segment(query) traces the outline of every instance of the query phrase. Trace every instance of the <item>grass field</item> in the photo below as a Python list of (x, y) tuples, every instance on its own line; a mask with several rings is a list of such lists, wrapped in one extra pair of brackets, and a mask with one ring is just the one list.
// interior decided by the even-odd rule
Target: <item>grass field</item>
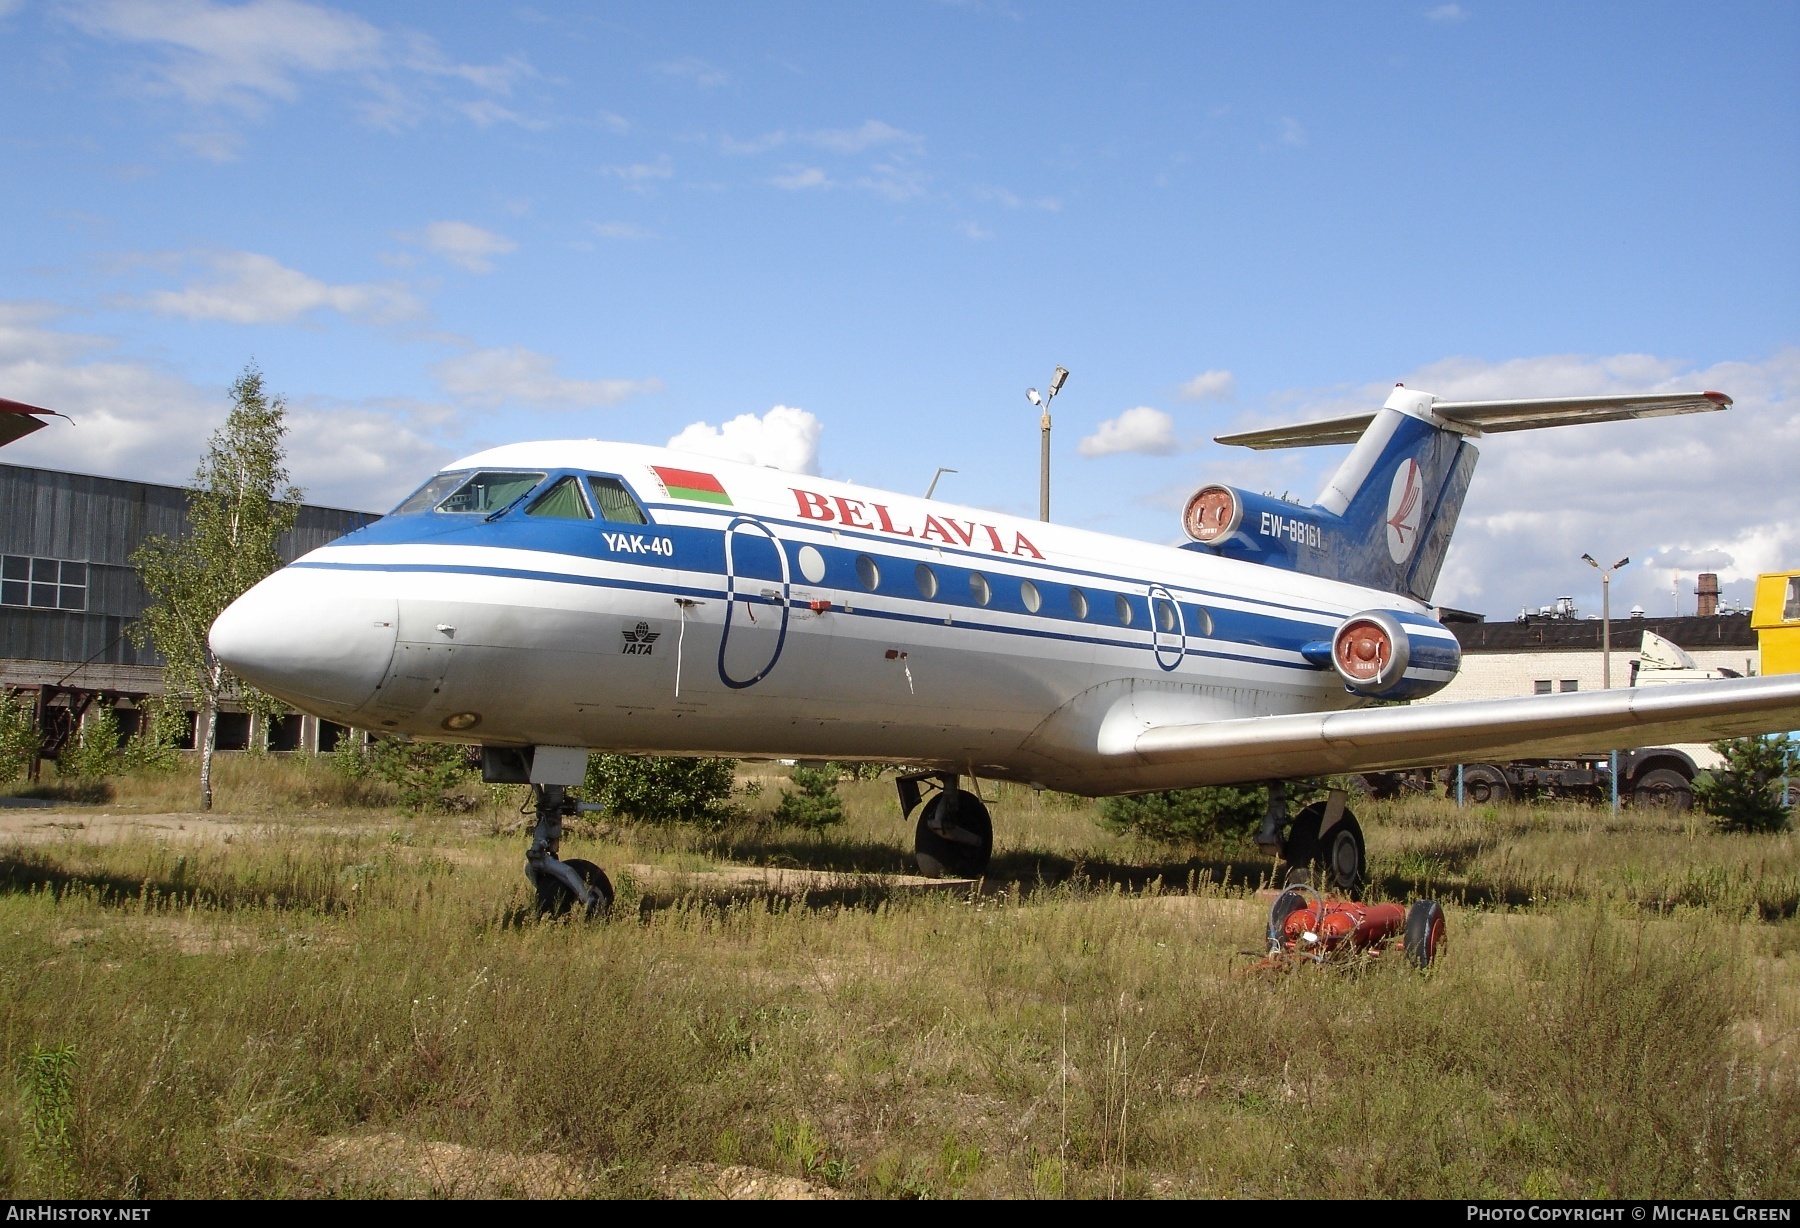
[(1704, 821), (1569, 809), (1464, 810), (1418, 801), (1363, 813), (1378, 895), (1446, 901), (1451, 946), (1428, 976), (1392, 964), (1277, 976), (1250, 972), (1267, 904), (1253, 895), (1268, 865), (1249, 854), (1142, 844), (1100, 831), (1089, 806), (997, 787), (995, 876), (977, 894), (867, 877), (910, 872), (909, 842), (887, 781), (844, 786), (851, 821), (824, 839), (748, 824), (718, 832), (584, 825), (563, 848), (611, 870), (621, 898), (607, 923), (540, 922), (529, 912), (516, 796), (494, 796), (466, 815), (413, 819), (305, 761), (224, 761), (217, 812), (193, 815), (189, 779), (112, 781), (94, 805), (0, 812), (0, 1187), (9, 1195), (188, 1196), (451, 1194), (1010, 1196), (1800, 1196), (1800, 835), (1720, 837)]

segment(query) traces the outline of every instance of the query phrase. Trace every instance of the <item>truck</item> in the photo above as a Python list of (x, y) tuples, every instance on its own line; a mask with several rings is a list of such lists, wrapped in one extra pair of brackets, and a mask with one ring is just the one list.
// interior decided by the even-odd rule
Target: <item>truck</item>
[[(1436, 793), (1441, 787), (1448, 796), (1457, 797), (1459, 785), (1464, 802), (1486, 804), (1539, 799), (1555, 799), (1602, 802), (1611, 800), (1613, 761), (1611, 753), (1598, 752), (1571, 758), (1470, 763), (1400, 772), (1363, 774), (1354, 781), (1359, 791), (1378, 799), (1406, 793)], [(1636, 808), (1687, 811), (1693, 804), (1693, 781), (1700, 771), (1716, 766), (1719, 758), (1705, 746), (1661, 746), (1618, 751), (1618, 799)], [(1740, 676), (1734, 669), (1702, 667), (1686, 649), (1646, 628), (1637, 656), (1630, 662), (1630, 687), (1647, 687)], [(1795, 634), (1800, 639), (1800, 609), (1796, 609)]]

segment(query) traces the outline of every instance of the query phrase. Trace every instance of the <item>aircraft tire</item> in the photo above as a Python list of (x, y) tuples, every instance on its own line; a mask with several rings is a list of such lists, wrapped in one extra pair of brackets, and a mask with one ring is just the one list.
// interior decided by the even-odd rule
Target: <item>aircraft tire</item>
[[(597, 891), (599, 899), (586, 910), (587, 920), (601, 919), (609, 910), (615, 894), (607, 875), (594, 863), (581, 859), (569, 859), (563, 863), (578, 874), (587, 885)], [(557, 918), (566, 915), (577, 902), (576, 897), (561, 881), (549, 874), (533, 875), (540, 913)]]
[(957, 789), (940, 792), (922, 808), (915, 832), (915, 858), (921, 873), (928, 877), (980, 877), (986, 873), (991, 856), (993, 839), (991, 818), (985, 805), (978, 796), (968, 791)]
[(1295, 818), (1283, 843), (1281, 858), (1284, 865), (1284, 886), (1311, 878), (1321, 890), (1333, 890), (1360, 900), (1367, 879), (1366, 846), (1360, 824), (1348, 810), (1321, 840), (1320, 830), (1327, 804), (1321, 801), (1307, 806)]

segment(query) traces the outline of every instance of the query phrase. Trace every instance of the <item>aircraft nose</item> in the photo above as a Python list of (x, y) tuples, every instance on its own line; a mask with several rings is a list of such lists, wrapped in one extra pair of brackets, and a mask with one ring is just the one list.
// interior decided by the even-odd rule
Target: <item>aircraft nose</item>
[(391, 663), (396, 642), (397, 602), (393, 596), (359, 590), (336, 573), (313, 569), (286, 568), (266, 578), (237, 599), (215, 620), (208, 637), (214, 654), (232, 673), (274, 696), (315, 714), (346, 716), (369, 700)]

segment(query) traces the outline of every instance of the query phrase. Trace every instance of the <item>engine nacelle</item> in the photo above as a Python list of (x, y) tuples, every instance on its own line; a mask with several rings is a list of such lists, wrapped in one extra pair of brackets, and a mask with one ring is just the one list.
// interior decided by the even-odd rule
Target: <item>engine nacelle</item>
[(1417, 699), (1438, 692), (1454, 678), (1460, 665), (1460, 644), (1448, 629), (1430, 618), (1398, 611), (1378, 610), (1356, 614), (1342, 624), (1331, 639), (1330, 664), (1354, 693), (1385, 700)]

